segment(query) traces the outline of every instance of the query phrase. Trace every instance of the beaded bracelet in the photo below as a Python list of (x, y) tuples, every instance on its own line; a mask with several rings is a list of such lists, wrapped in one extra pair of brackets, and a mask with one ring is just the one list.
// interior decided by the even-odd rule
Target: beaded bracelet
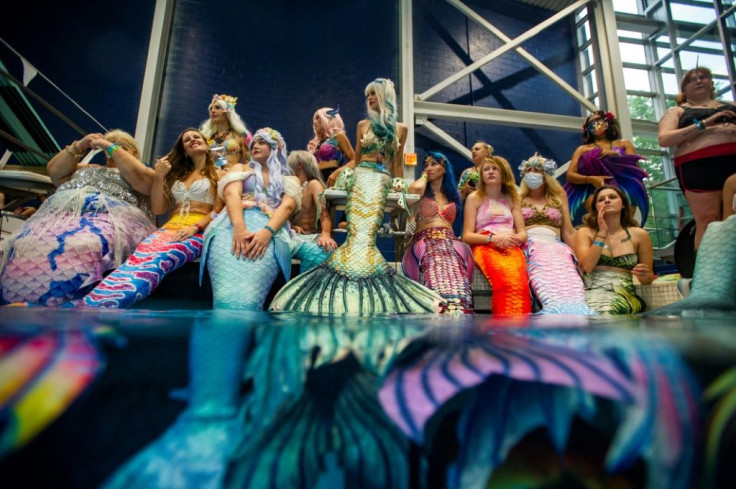
[[(77, 141), (75, 141), (69, 145), (66, 146), (65, 149), (69, 154), (76, 158), (78, 158), (84, 155), (84, 151), (79, 151), (77, 144)], [(76, 152), (74, 151), (72, 150), (76, 150)]]
[(593, 240), (593, 245), (598, 246), (602, 248), (605, 247), (605, 244), (602, 242), (595, 240), (594, 242)]
[(706, 129), (705, 125), (702, 120), (694, 119), (693, 118), (693, 122), (696, 127), (699, 131), (703, 131)]
[(115, 150), (120, 149), (121, 146), (116, 144), (113, 144), (106, 149), (107, 154), (110, 159), (112, 159), (114, 151), (117, 151)]
[(265, 225), (264, 228), (268, 230), (271, 233), (272, 239), (275, 234), (275, 230), (270, 226), (269, 225)]

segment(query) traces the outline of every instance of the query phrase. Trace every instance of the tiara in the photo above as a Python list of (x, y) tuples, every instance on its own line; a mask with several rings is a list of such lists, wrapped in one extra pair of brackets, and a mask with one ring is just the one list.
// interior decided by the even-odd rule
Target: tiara
[(523, 160), (519, 167), (519, 171), (523, 173), (528, 170), (534, 168), (540, 168), (548, 174), (552, 176), (557, 168), (557, 163), (553, 160), (545, 158), (541, 156), (536, 152), (533, 156), (526, 160)]
[(238, 98), (233, 96), (224, 94), (219, 95), (214, 93), (211, 104), (221, 100), (224, 101), (227, 107), (226, 110), (229, 111), (233, 111), (237, 103)]
[(340, 108), (339, 104), (336, 109), (331, 109), (326, 111), (326, 113), (330, 118), (334, 118), (338, 115), (339, 115)]

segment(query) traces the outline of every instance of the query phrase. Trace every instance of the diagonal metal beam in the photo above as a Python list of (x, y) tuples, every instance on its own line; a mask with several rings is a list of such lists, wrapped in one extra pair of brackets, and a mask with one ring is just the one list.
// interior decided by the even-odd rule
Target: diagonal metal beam
[(432, 134), (438, 137), (440, 143), (443, 143), (450, 147), (467, 159), (472, 161), (471, 152), (466, 147), (440, 128), (425, 118), (416, 117), (416, 125), (427, 129)]
[(492, 25), (471, 9), (458, 0), (448, 0), (448, 2), (457, 8), (472, 20), (476, 21), (498, 38), (505, 42), (504, 46), (497, 49), (463, 69), (432, 87), (418, 96), (419, 100), (425, 100), (435, 94), (486, 64), (492, 60), (510, 50), (514, 49), (536, 68), (582, 104), (592, 110), (596, 109), (590, 102), (525, 50), (519, 47), (521, 43), (534, 36), (546, 28), (571, 14), (577, 9), (589, 2), (591, 0), (579, 0), (513, 40)]

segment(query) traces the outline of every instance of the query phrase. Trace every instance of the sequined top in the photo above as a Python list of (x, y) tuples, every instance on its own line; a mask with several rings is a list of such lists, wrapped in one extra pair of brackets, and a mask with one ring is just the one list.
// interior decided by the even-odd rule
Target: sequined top
[(543, 225), (555, 228), (560, 230), (562, 223), (562, 219), (561, 204), (553, 205), (549, 203), (545, 204), (541, 210), (535, 206), (526, 202), (522, 202), (521, 209), (522, 216), (527, 227), (538, 225)]
[(340, 166), (346, 163), (344, 154), (340, 149), (339, 143), (334, 135), (324, 140), (315, 148), (314, 155), (318, 163), (333, 161), (337, 161)]
[(454, 202), (446, 206), (444, 210), (440, 212), (438, 203), (433, 199), (425, 197), (420, 203), (417, 214), (418, 214), (418, 220), (426, 220), (440, 217), (451, 224), (456, 220), (457, 210)]
[(393, 142), (388, 143), (385, 138), (378, 138), (375, 134), (370, 126), (364, 134), (360, 142), (363, 157), (373, 153), (377, 153), (377, 157), (376, 161), (381, 162), (386, 162), (391, 161), (398, 152), (400, 147), (399, 141), (395, 139)]
[(134, 191), (128, 183), (123, 178), (118, 169), (105, 167), (92, 166), (88, 166), (77, 170), (69, 181), (65, 182), (57, 188), (57, 193), (66, 190), (76, 190), (86, 187), (92, 187), (98, 190), (105, 195), (119, 199), (140, 209), (153, 220), (153, 216), (148, 198)]
[(481, 232), (486, 231), (492, 233), (507, 233), (514, 232), (514, 225), (512, 212), (510, 207), (504, 198), (497, 199), (493, 199), (486, 197), (481, 203), (479, 207), (476, 222), (476, 232)]

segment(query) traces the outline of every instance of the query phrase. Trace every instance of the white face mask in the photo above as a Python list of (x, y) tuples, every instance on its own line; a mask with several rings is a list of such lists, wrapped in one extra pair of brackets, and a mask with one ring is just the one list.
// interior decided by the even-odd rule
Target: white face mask
[(530, 189), (534, 190), (540, 187), (544, 182), (544, 178), (543, 174), (539, 173), (533, 173), (531, 172), (524, 175), (524, 180), (526, 184)]

